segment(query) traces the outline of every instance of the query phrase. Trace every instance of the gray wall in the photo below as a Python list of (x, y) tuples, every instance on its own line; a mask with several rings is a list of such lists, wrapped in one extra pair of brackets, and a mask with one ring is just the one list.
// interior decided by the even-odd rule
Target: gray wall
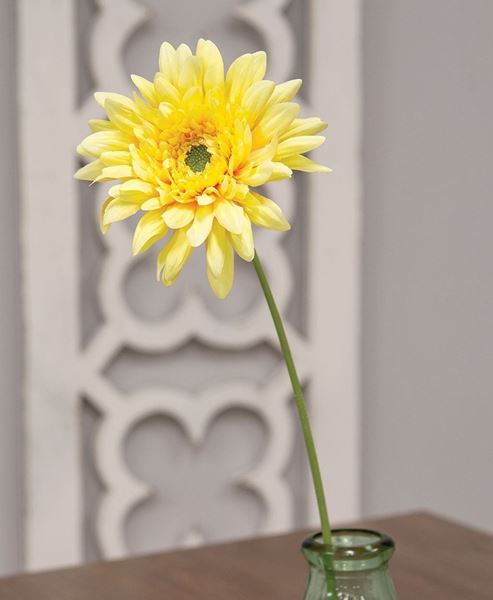
[(493, 531), (493, 438), (493, 272), (492, 268), (493, 242), (492, 146), (493, 138), (493, 2), (489, 0), (369, 0), (364, 3), (364, 243), (363, 304), (364, 494), (363, 503), (366, 514), (425, 507)]
[[(491, 265), (493, 208), (489, 181), (493, 119), (492, 39), (493, 1), (484, 0), (368, 0), (364, 1), (364, 161), (363, 378), (364, 422), (363, 464), (364, 468), (363, 505), (366, 514), (424, 507), (493, 530), (491, 466), (493, 456), (491, 436), (493, 375), (492, 362), (493, 279)], [(0, 172), (3, 196), (0, 223), (0, 477), (0, 574), (20, 567), (20, 520), (22, 513), (20, 481), (20, 335), (17, 186), (15, 176), (15, 145), (14, 0), (0, 1), (0, 71), (3, 75), (0, 102)]]
[(20, 437), (21, 409), (21, 341), (20, 282), (18, 224), (18, 192), (16, 176), (16, 101), (15, 78), (15, 12), (13, 0), (0, 0), (0, 7), (0, 154), (1, 207), (0, 216), (0, 574), (15, 570), (20, 564), (20, 523), (22, 514)]

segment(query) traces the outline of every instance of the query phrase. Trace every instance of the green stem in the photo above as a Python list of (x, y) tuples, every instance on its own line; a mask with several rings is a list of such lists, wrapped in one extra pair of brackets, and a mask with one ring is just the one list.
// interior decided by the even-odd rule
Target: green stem
[(260, 260), (257, 253), (255, 253), (253, 263), (270, 311), (278, 337), (293, 389), (295, 401), (304, 438), (317, 501), (321, 524), (323, 543), (330, 546), (332, 542), (331, 530), (322, 479), (317, 455), (303, 393), (281, 317)]

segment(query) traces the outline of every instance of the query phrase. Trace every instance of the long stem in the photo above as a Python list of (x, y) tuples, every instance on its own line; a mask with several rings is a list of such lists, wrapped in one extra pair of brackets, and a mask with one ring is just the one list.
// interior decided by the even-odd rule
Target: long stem
[(290, 348), (282, 320), (260, 260), (256, 252), (253, 263), (269, 308), (279, 340), (293, 389), (295, 401), (303, 434), (315, 491), (320, 517), (323, 542), (327, 545), (331, 545), (332, 541), (331, 531), (321, 473), (303, 393)]

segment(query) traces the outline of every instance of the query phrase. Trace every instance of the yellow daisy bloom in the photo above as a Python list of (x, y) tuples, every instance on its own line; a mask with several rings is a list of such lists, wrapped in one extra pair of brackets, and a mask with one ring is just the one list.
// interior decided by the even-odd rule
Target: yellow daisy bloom
[(152, 82), (135, 75), (131, 78), (139, 93), (134, 92), (133, 99), (114, 93), (95, 93), (96, 100), (104, 108), (109, 120), (93, 119), (89, 123), (93, 133), (84, 139), (77, 149), (80, 155), (96, 159), (77, 171), (76, 178), (95, 182), (117, 180), (101, 210), (101, 225), (104, 232), (113, 223), (142, 211), (133, 239), (133, 253), (139, 254), (170, 233), (170, 237), (157, 258), (157, 274), (166, 286), (173, 284), (194, 249), (205, 242), (208, 279), (215, 294), (220, 298), (226, 297), (233, 284), (235, 252), (247, 262), (255, 257), (252, 224), (274, 230), (286, 230), (290, 228), (278, 205), (252, 189), (268, 182), (290, 177), (293, 170), (310, 171), (330, 171), (302, 154), (321, 145), (325, 138), (317, 134), (327, 126), (319, 118), (298, 118), (299, 105), (291, 101), (301, 85), (301, 79), (278, 84), (264, 79), (267, 55), (263, 52), (242, 55), (231, 64), (225, 76), (221, 54), (213, 42), (200, 39), (194, 55), (188, 46), (183, 44), (176, 49), (166, 42), (160, 48), (159, 69)]

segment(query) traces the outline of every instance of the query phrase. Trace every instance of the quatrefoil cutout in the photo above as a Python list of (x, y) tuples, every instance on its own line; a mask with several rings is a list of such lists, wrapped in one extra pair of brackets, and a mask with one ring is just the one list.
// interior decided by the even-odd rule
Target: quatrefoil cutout
[(131, 553), (147, 553), (183, 545), (193, 539), (215, 542), (234, 537), (247, 537), (262, 529), (265, 507), (260, 496), (241, 483), (241, 478), (261, 460), (267, 443), (268, 431), (264, 422), (250, 410), (231, 408), (217, 415), (209, 425), (201, 442), (192, 445), (184, 429), (179, 423), (164, 416), (151, 416), (137, 424), (128, 435), (125, 446), (125, 457), (129, 470), (152, 489), (152, 494), (133, 509), (127, 518), (125, 530), (126, 544)]
[[(151, 509), (159, 512), (164, 501), (188, 506), (187, 517), (178, 529), (173, 523), (181, 523), (173, 517), (165, 530), (170, 532), (169, 543), (175, 545), (177, 536), (183, 541), (189, 541), (191, 536), (200, 542), (206, 533), (210, 539), (220, 539), (227, 528), (231, 538), (231, 524), (235, 522), (239, 536), (249, 533), (242, 528), (244, 509), (256, 515), (265, 514), (260, 530), (274, 532), (291, 522), (293, 506), (289, 488), (283, 476), (292, 448), (292, 421), (287, 401), (286, 378), (272, 377), (268, 386), (260, 388), (247, 384), (229, 381), (207, 388), (200, 393), (192, 394), (171, 387), (151, 388), (126, 395), (124, 399), (106, 387), (94, 391), (111, 395), (103, 409), (102, 421), (97, 435), (95, 458), (99, 474), (106, 489), (97, 513), (97, 528), (102, 554), (109, 558), (118, 558), (129, 553), (124, 533), (129, 517), (138, 507), (151, 499)], [(142, 437), (142, 444), (151, 445), (142, 451), (147, 460), (132, 464), (131, 433), (141, 424), (160, 416), (179, 424), (179, 429), (174, 428), (175, 441), (170, 441), (172, 450), (152, 446), (164, 443), (161, 436)], [(258, 431), (260, 419), (260, 440), (251, 447), (243, 436), (252, 428), (248, 423), (239, 430), (228, 427), (227, 418), (233, 410), (252, 415)], [(155, 544), (162, 539), (160, 532), (155, 540), (137, 540), (135, 550), (150, 550), (149, 543)], [(190, 481), (209, 481), (207, 498), (203, 497), (205, 487), (191, 486)], [(209, 518), (202, 509), (206, 503), (212, 512)], [(240, 453), (235, 453), (239, 443), (246, 444)], [(258, 511), (259, 500), (265, 507), (265, 511)], [(175, 466), (180, 456), (183, 461), (179, 469)], [(98, 397), (91, 400), (98, 405)], [(255, 523), (252, 531), (259, 529)]]

